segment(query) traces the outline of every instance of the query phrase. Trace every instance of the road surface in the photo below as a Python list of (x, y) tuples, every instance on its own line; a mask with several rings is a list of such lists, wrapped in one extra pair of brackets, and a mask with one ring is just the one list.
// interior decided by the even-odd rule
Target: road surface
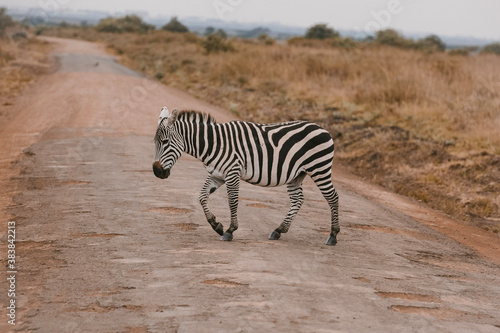
[[(496, 235), (468, 227), (443, 215), (376, 187), (334, 168), (334, 182), (341, 197), (339, 244), (333, 248), (323, 245), (329, 234), (329, 207), (310, 179), (305, 181), (305, 202), (289, 232), (274, 242), (266, 238), (280, 223), (288, 208), (286, 188), (262, 188), (243, 184), (240, 192), (239, 227), (232, 242), (222, 242), (206, 221), (197, 196), (207, 174), (200, 162), (188, 156), (181, 157), (167, 180), (158, 180), (152, 173), (153, 137), (161, 107), (194, 109), (211, 113), (219, 122), (233, 119), (230, 114), (179, 91), (159, 84), (119, 65), (100, 45), (81, 41), (47, 38), (56, 45), (54, 56), (60, 68), (26, 90), (11, 107), (9, 121), (0, 129), (1, 153), (2, 251), (7, 254), (7, 220), (16, 222), (16, 326), (7, 323), (8, 283), (2, 278), (0, 297), (2, 307), (0, 331), (25, 332), (438, 332), (500, 332), (500, 238)], [(211, 196), (210, 203), (218, 220), (228, 227), (229, 213), (225, 191), (224, 186)], [(2, 254), (2, 265), (6, 267), (6, 256)]]

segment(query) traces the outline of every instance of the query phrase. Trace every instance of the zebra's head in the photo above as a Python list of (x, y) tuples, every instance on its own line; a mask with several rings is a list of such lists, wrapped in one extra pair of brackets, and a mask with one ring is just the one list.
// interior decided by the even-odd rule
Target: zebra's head
[(174, 109), (171, 114), (166, 107), (163, 107), (158, 121), (158, 125), (155, 137), (154, 136), (155, 150), (155, 156), (153, 164), (153, 171), (156, 177), (163, 179), (167, 179), (170, 174), (170, 170), (181, 155), (184, 149), (184, 142), (182, 137), (175, 126), (178, 114), (178, 109)]

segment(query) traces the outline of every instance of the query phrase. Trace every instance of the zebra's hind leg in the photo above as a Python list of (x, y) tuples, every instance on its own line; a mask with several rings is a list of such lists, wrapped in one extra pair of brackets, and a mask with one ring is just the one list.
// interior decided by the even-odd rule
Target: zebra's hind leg
[(337, 235), (340, 231), (339, 220), (338, 216), (339, 202), (339, 198), (338, 194), (333, 185), (331, 179), (331, 164), (326, 170), (318, 171), (311, 175), (311, 177), (314, 181), (320, 190), (330, 207), (331, 213), (331, 232), (329, 238), (325, 244), (328, 245), (332, 245), (332, 246), (337, 244)]
[(271, 232), (269, 236), (269, 240), (276, 240), (280, 238), (281, 234), (288, 232), (291, 223), (296, 215), (300, 209), (304, 200), (303, 192), (302, 187), (302, 182), (305, 176), (305, 173), (300, 175), (291, 183), (287, 184), (287, 188), (290, 200), (290, 208), (288, 213), (284, 220), (278, 228)]
[(223, 226), (221, 223), (217, 223), (215, 215), (211, 212), (208, 206), (208, 201), (209, 195), (219, 188), (223, 183), (224, 185), (224, 180), (219, 179), (213, 177), (209, 175), (207, 178), (205, 183), (201, 191), (199, 198), (200, 203), (203, 209), (208, 222), (217, 233), (222, 236), (223, 234)]
[(229, 172), (225, 179), (228, 196), (229, 208), (230, 208), (231, 222), (230, 226), (222, 236), (221, 239), (223, 241), (231, 241), (233, 238), (233, 232), (238, 229), (237, 213), (240, 179), (240, 173), (238, 168)]

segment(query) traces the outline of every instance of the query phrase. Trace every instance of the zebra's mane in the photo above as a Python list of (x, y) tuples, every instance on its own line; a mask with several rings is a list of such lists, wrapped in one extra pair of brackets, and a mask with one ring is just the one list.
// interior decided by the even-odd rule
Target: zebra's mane
[[(177, 119), (177, 121), (185, 121), (193, 123), (215, 124), (217, 122), (211, 115), (197, 111), (191, 110), (184, 110), (179, 112)], [(160, 123), (155, 134), (154, 141), (162, 141), (166, 137), (166, 133), (165, 120), (168, 118), (164, 118)]]
[(179, 112), (179, 114), (177, 119), (195, 123), (199, 123), (214, 124), (216, 123), (216, 121), (211, 115), (197, 111), (191, 110), (184, 110)]

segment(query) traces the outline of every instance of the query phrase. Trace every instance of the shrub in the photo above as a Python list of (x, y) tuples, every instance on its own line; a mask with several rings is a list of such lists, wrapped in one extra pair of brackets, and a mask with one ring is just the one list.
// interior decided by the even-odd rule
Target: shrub
[(240, 31), (237, 35), (242, 38), (256, 38), (261, 35), (264, 34), (268, 34), (271, 32), (268, 28), (262, 27), (257, 27), (257, 28), (247, 31)]
[(315, 39), (308, 39), (304, 37), (294, 37), (287, 40), (287, 44), (291, 46), (296, 46), (312, 48), (319, 49), (324, 49), (335, 48), (347, 50), (353, 50), (363, 45), (359, 42), (351, 38), (347, 37), (339, 37), (328, 39), (323, 40)]
[(6, 28), (14, 25), (14, 22), (10, 16), (6, 14), (6, 8), (0, 7), (0, 37), (4, 36)]
[(204, 35), (207, 36), (208, 36), (214, 33), (215, 32), (215, 28), (211, 26), (210, 26), (206, 28), (205, 31)]
[(342, 38), (344, 37), (336, 37), (338, 38), (334, 38), (331, 44), (332, 44), (332, 46), (343, 49), (350, 50), (357, 48), (359, 46), (358, 42), (348, 37)]
[(219, 29), (215, 30), (215, 28), (211, 27), (207, 27), (204, 34), (206, 36), (212, 35), (216, 35), (224, 39), (226, 39), (228, 36), (226, 32), (223, 29)]
[(12, 34), (11, 37), (13, 40), (17, 41), (21, 40), (26, 39), (28, 38), (28, 34), (27, 36), (26, 32), (20, 31), (22, 32), (17, 32)]
[(376, 36), (374, 40), (377, 44), (389, 45), (402, 48), (412, 48), (414, 41), (407, 39), (395, 30), (391, 29), (381, 30), (376, 32)]
[(213, 52), (217, 53), (222, 51), (223, 52), (234, 51), (234, 48), (231, 43), (228, 42), (218, 35), (213, 34), (208, 36), (203, 40), (202, 39), (201, 44), (205, 49), (206, 53), (209, 54)]
[(484, 46), (482, 50), (481, 49), (481, 53), (485, 54), (486, 53), (491, 53), (495, 54), (500, 55), (500, 43), (494, 43)]
[(341, 35), (333, 29), (329, 27), (325, 24), (316, 24), (308, 29), (305, 35), (305, 38), (312, 39), (323, 39), (339, 37)]
[(7, 64), (10, 60), (14, 59), (14, 57), (10, 52), (4, 51), (0, 48), (0, 68)]
[(275, 44), (275, 40), (266, 34), (262, 34), (257, 37), (257, 38), (259, 41), (265, 45), (273, 45)]
[(228, 36), (226, 32), (222, 29), (216, 29), (218, 30), (213, 33), (218, 36), (219, 36), (224, 39), (226, 39)]
[(166, 30), (172, 32), (178, 32), (180, 33), (189, 32), (189, 29), (179, 21), (178, 21), (177, 17), (173, 17), (167, 24), (162, 27), (163, 30)]
[(454, 56), (469, 56), (470, 50), (467, 48), (456, 48), (458, 49), (453, 49), (448, 52), (449, 55)]
[(377, 32), (375, 38), (372, 40), (376, 43), (384, 45), (388, 45), (400, 48), (407, 49), (416, 49), (420, 50), (434, 52), (432, 51), (444, 52), (446, 49), (446, 44), (436, 35), (430, 35), (416, 41), (412, 39), (406, 38), (395, 30), (391, 29), (385, 29)]
[(60, 22), (58, 25), (60, 28), (68, 28), (72, 27), (72, 25), (65, 21)]
[(110, 17), (101, 19), (95, 29), (100, 32), (121, 33), (128, 32), (145, 33), (150, 30), (154, 30), (156, 28), (154, 26), (143, 22), (141, 18), (136, 15), (126, 15), (128, 16), (117, 18)]
[(446, 44), (436, 35), (430, 35), (420, 40), (416, 43), (415, 47), (418, 49), (426, 50), (431, 51), (435, 51), (444, 52), (446, 49)]
[(315, 39), (308, 39), (304, 37), (293, 37), (287, 40), (287, 44), (291, 46), (298, 46), (302, 47), (319, 48), (324, 47), (326, 43), (324, 41)]

